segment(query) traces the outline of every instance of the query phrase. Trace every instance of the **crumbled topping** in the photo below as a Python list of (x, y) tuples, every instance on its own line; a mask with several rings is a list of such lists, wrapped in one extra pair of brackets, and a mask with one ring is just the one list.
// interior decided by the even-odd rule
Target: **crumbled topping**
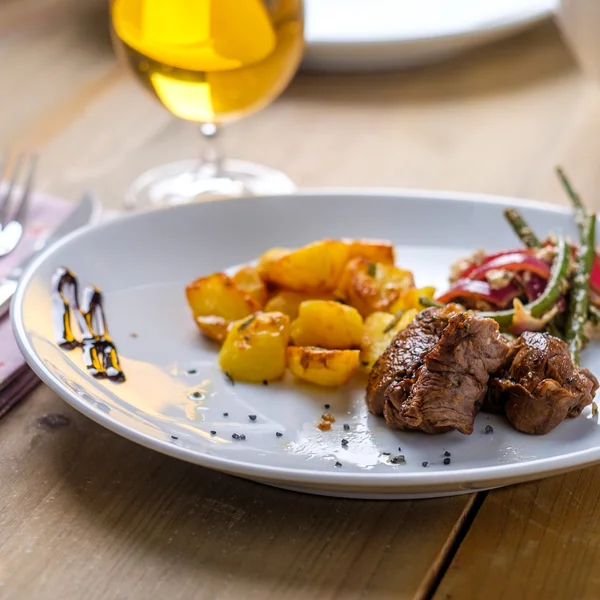
[(491, 269), (485, 273), (485, 277), (492, 289), (497, 290), (505, 288), (514, 278), (514, 274), (510, 271), (502, 269)]
[(481, 265), (485, 256), (484, 250), (478, 249), (471, 255), (460, 259), (453, 264), (450, 269), (450, 281), (451, 283), (457, 280), (465, 270), (472, 266), (477, 266)]

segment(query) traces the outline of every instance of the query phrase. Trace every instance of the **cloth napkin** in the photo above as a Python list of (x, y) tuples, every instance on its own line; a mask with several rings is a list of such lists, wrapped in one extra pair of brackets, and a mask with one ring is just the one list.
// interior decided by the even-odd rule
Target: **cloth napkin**
[[(37, 193), (32, 196), (24, 237), (15, 250), (7, 256), (0, 259), (0, 278), (4, 277), (16, 266), (33, 252), (37, 242), (44, 238), (61, 222), (66, 218), (73, 207), (72, 203), (44, 194)], [(17, 346), (11, 327), (9, 318), (0, 319), (0, 418), (37, 386), (41, 382), (28, 367)]]

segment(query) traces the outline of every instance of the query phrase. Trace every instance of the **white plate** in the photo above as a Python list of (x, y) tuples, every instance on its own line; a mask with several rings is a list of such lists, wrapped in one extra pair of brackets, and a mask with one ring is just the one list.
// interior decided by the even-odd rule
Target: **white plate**
[(517, 32), (551, 16), (557, 6), (557, 0), (306, 0), (306, 40), (307, 44), (304, 66), (313, 69), (339, 71), (348, 71), (411, 67), (448, 58), (468, 49), (487, 43)]
[[(382, 419), (368, 414), (364, 401), (364, 380), (335, 392), (284, 382), (269, 387), (229, 383), (218, 369), (216, 349), (197, 333), (184, 297), (184, 285), (198, 276), (249, 261), (271, 246), (297, 246), (324, 237), (373, 237), (393, 240), (398, 246), (399, 263), (414, 270), (418, 284), (445, 285), (449, 264), (457, 257), (481, 246), (493, 251), (518, 243), (501, 216), (506, 205), (518, 205), (540, 234), (551, 230), (575, 233), (570, 214), (558, 208), (518, 201), (459, 195), (374, 190), (370, 193), (311, 193), (285, 197), (252, 198), (196, 204), (131, 216), (76, 233), (46, 252), (26, 273), (13, 302), (12, 320), (22, 350), (33, 369), (53, 389), (77, 409), (104, 426), (143, 445), (187, 461), (276, 486), (323, 494), (368, 498), (424, 497), (463, 493), (536, 478), (600, 461), (600, 430), (589, 412), (562, 424), (544, 438), (518, 433), (500, 417), (480, 414), (471, 437), (453, 433), (437, 436), (389, 431)], [(107, 318), (128, 379), (122, 385), (91, 379), (83, 366), (79, 350), (65, 352), (56, 346), (52, 333), (50, 281), (55, 269), (63, 264), (74, 270), (83, 284), (91, 281), (105, 291)], [(337, 419), (331, 432), (320, 432), (316, 426), (327, 402)], [(585, 363), (600, 374), (600, 351), (595, 345), (584, 352)], [(405, 455), (407, 464), (391, 465), (384, 452)], [(446, 467), (442, 462), (445, 450), (452, 453), (452, 463)], [(245, 433), (246, 441), (233, 441), (232, 433)], [(190, 394), (197, 389), (205, 395), (199, 402)], [(484, 434), (485, 425), (493, 424), (494, 434)], [(346, 450), (341, 445), (342, 437), (350, 441)], [(257, 414), (255, 423), (247, 415)]]

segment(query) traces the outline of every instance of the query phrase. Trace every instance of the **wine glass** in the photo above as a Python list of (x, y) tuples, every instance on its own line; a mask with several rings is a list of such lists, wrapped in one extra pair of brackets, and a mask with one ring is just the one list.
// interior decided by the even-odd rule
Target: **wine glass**
[(126, 206), (131, 208), (186, 203), (207, 195), (231, 195), (289, 193), (296, 188), (285, 174), (265, 166), (245, 161), (220, 158), (216, 150), (215, 141), (221, 126), (242, 118), (267, 106), (284, 90), (295, 73), (303, 54), (303, 0), (111, 0), (112, 39), (118, 57), (134, 74), (141, 84), (175, 116), (198, 124), (207, 149), (201, 159), (180, 161), (156, 167), (138, 177), (126, 194)]

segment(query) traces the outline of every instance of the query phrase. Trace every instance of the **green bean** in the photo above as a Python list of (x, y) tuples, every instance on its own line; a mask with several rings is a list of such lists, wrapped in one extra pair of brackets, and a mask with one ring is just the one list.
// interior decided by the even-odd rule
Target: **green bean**
[(579, 196), (575, 191), (572, 186), (564, 171), (561, 167), (557, 167), (556, 172), (571, 202), (574, 212), (575, 221), (581, 234), (582, 233), (587, 216), (587, 212), (585, 207)]
[(541, 243), (531, 228), (520, 213), (515, 209), (511, 208), (504, 211), (504, 215), (513, 229), (515, 233), (528, 248), (541, 248)]
[(421, 305), (427, 307), (432, 307), (441, 308), (445, 305), (432, 299), (424, 296), (423, 296), (419, 298), (419, 301)]
[(584, 337), (583, 330), (588, 317), (589, 297), (589, 284), (590, 274), (595, 254), (595, 240), (596, 214), (585, 218), (581, 232), (579, 249), (577, 259), (576, 272), (573, 279), (570, 297), (566, 334), (566, 338), (572, 358), (575, 364), (579, 364), (580, 353)]

